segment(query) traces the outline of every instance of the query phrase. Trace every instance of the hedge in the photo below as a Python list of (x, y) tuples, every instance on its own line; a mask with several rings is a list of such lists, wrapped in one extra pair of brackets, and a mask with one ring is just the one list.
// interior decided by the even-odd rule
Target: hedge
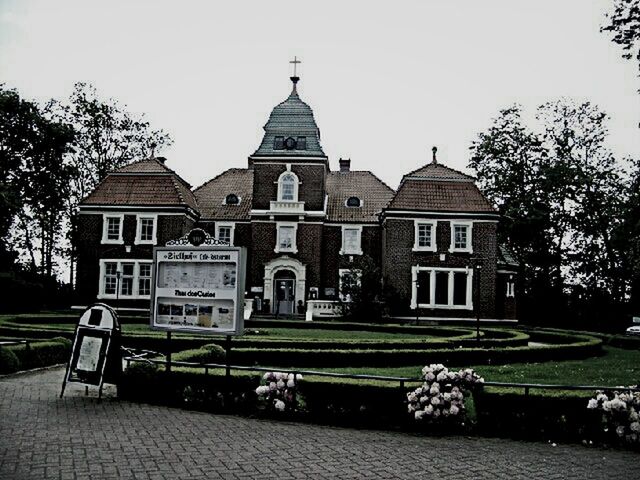
[(1, 347), (0, 350), (4, 352), (0, 357), (0, 373), (12, 373), (21, 370), (26, 370), (48, 366), (68, 362), (71, 350), (71, 341), (65, 338), (58, 337), (48, 341), (34, 342), (26, 344)]
[(231, 364), (294, 366), (298, 368), (315, 367), (325, 367), (398, 366), (440, 363), (455, 366), (474, 364), (499, 364), (523, 362), (538, 362), (552, 360), (580, 359), (602, 354), (602, 340), (585, 335), (564, 336), (563, 341), (573, 340), (571, 343), (539, 346), (535, 347), (475, 348), (418, 349), (364, 350), (360, 349), (338, 350), (275, 349), (233, 348), (230, 353)]

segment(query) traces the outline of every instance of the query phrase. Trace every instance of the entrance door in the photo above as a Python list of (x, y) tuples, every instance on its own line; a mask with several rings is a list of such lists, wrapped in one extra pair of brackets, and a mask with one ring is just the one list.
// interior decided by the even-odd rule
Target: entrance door
[(289, 271), (282, 272), (278, 272), (274, 281), (274, 312), (278, 314), (284, 314), (288, 315), (294, 313), (295, 305), (295, 277), (293, 273)]

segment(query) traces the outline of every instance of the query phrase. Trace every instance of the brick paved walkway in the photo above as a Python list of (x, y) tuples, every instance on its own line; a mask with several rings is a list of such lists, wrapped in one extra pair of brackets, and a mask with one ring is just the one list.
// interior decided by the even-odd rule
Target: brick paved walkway
[(118, 401), (110, 398), (98, 404), (95, 397), (84, 397), (82, 388), (76, 385), (69, 386), (64, 399), (58, 399), (63, 370), (55, 370), (4, 378), (0, 382), (0, 479), (81, 478), (105, 479), (110, 478), (248, 478), (264, 479), (315, 478), (527, 478), (638, 478), (640, 456), (634, 453), (561, 445), (554, 447), (548, 444), (466, 437), (434, 438), (391, 432), (365, 431), (214, 415)]

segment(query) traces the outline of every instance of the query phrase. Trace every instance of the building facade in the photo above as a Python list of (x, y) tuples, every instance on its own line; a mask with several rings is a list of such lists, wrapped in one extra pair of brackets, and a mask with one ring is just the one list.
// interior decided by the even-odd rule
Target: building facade
[(505, 319), (515, 319), (516, 262), (497, 243), (496, 231), (500, 216), (475, 185), (474, 178), (438, 163), (435, 148), (432, 162), (404, 176), (397, 190), (393, 190), (369, 171), (351, 170), (350, 160), (340, 159), (340, 169), (332, 172), (321, 144), (320, 132), (310, 107), (300, 99), (297, 89), (298, 77), (292, 77), (293, 88), (287, 99), (274, 108), (264, 128), (263, 141), (248, 159), (247, 168), (230, 168), (194, 190), (159, 158), (143, 159), (111, 173), (80, 205), (78, 222), (76, 290), (83, 304), (98, 300), (130, 308), (149, 309), (152, 248), (184, 235), (197, 226), (220, 240), (248, 248), (247, 297), (260, 299), (254, 303), (262, 312), (288, 314), (340, 299), (342, 281), (357, 281), (359, 261), (364, 258), (381, 270), (385, 287), (395, 295), (396, 315), (416, 315), (428, 317)]

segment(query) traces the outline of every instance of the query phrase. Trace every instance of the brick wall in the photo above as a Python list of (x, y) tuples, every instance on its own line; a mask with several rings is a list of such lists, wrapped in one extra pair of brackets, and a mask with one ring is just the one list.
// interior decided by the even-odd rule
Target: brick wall
[[(449, 268), (472, 267), (471, 257), (479, 257), (483, 263), (480, 273), (480, 297), (479, 306), (481, 316), (485, 318), (495, 318), (496, 260), (497, 249), (495, 232), (497, 224), (489, 222), (475, 222), (473, 226), (472, 241), (473, 253), (449, 253), (451, 234), (449, 221), (437, 221), (436, 232), (437, 252), (413, 252), (414, 238), (414, 219), (387, 219), (385, 225), (384, 254), (383, 263), (385, 282), (396, 290), (401, 304), (405, 306), (402, 313), (407, 314), (412, 311), (409, 309), (412, 285), (411, 267), (416, 265)], [(435, 309), (423, 314), (447, 317), (471, 317), (475, 315), (474, 310), (457, 310)], [(444, 254), (444, 260), (440, 260), (440, 254)]]
[[(79, 214), (78, 219), (78, 229), (81, 233), (75, 241), (77, 255), (76, 274), (76, 291), (79, 303), (86, 304), (96, 302), (99, 291), (100, 259), (153, 259), (153, 245), (135, 245), (136, 231), (136, 215), (124, 215), (122, 236), (124, 245), (110, 244), (102, 244), (103, 220), (103, 214)], [(158, 214), (157, 227), (157, 246), (163, 246), (169, 240), (180, 238), (194, 227), (194, 221), (184, 215), (166, 215)], [(148, 308), (148, 300), (120, 300), (120, 306)], [(99, 300), (114, 305), (115, 301), (109, 300)], [(126, 246), (130, 246), (130, 252), (126, 252)]]
[[(318, 211), (323, 209), (324, 205), (325, 189), (325, 167), (320, 164), (300, 165), (294, 163), (291, 167), (291, 171), (297, 175), (300, 182), (298, 199), (305, 202), (305, 209)], [(277, 200), (278, 179), (282, 173), (286, 171), (286, 163), (282, 163), (258, 164), (254, 165), (254, 187), (252, 203), (252, 209), (270, 209), (270, 200)]]

